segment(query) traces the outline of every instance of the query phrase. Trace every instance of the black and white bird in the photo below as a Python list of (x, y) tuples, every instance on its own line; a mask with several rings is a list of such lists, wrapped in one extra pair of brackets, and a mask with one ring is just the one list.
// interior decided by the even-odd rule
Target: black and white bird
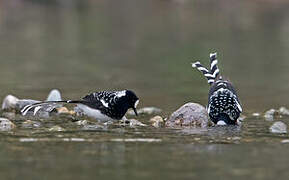
[(192, 67), (197, 68), (207, 79), (208, 83), (210, 87), (208, 99), (207, 111), (211, 120), (218, 125), (233, 125), (237, 124), (237, 120), (242, 112), (242, 108), (236, 92), (231, 82), (224, 79), (219, 75), (220, 71), (217, 65), (218, 62), (217, 57), (217, 53), (210, 53), (210, 70), (206, 69), (199, 61), (192, 63)]
[(81, 108), (85, 115), (96, 119), (102, 121), (119, 120), (123, 119), (128, 109), (132, 108), (137, 116), (137, 112), (136, 108), (139, 102), (139, 99), (133, 91), (129, 90), (124, 90), (122, 91), (104, 91), (92, 93), (84, 97), (80, 100), (53, 101), (45, 101), (25, 106), (21, 111), (22, 115), (26, 115), (32, 111), (34, 116), (42, 107), (48, 107), (52, 104), (65, 103), (70, 103), (77, 104), (78, 107)]

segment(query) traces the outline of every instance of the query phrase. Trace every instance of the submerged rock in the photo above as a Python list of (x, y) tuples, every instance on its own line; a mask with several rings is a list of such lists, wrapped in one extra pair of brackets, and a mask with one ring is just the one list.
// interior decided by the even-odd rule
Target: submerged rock
[(151, 125), (157, 128), (159, 128), (163, 126), (164, 124), (164, 119), (160, 116), (156, 116), (152, 118), (151, 117), (150, 122), (153, 124)]
[(196, 103), (187, 103), (174, 112), (166, 122), (166, 126), (170, 127), (179, 126), (188, 126), (207, 127), (209, 122), (209, 121), (206, 109), (201, 105)]
[(271, 110), (266, 111), (264, 116), (265, 120), (269, 121), (273, 121), (274, 120), (274, 116), (277, 115), (278, 112), (274, 109), (269, 109)]
[(39, 122), (30, 120), (26, 120), (26, 121), (22, 123), (22, 127), (25, 128), (36, 128), (41, 127), (41, 123)]
[[(138, 114), (144, 114), (148, 115), (157, 114), (161, 113), (162, 111), (161, 109), (154, 107), (145, 107), (137, 110)], [(132, 116), (136, 114), (134, 112), (133, 110), (129, 110), (127, 113), (127, 114)]]
[(282, 134), (287, 133), (287, 125), (284, 123), (280, 121), (275, 122), (269, 129), (271, 133), (275, 133)]
[(4, 99), (2, 103), (2, 110), (12, 110), (16, 108), (16, 105), (19, 100), (18, 98), (12, 95), (7, 95)]
[(279, 114), (282, 115), (289, 116), (289, 110), (288, 109), (284, 107), (280, 107), (279, 110)]
[(14, 123), (13, 123), (8, 119), (4, 118), (0, 118), (0, 131), (9, 131), (15, 128), (16, 127)]
[(55, 132), (54, 131), (56, 132), (65, 131), (65, 129), (57, 125), (52, 127), (48, 130), (51, 131)]
[[(127, 119), (123, 122), (127, 125), (127, 123), (130, 127), (134, 127), (139, 126), (144, 127), (148, 125), (144, 124), (141, 122), (135, 119)], [(123, 123), (121, 120), (120, 123)]]
[(51, 90), (46, 100), (47, 101), (61, 101), (62, 100), (60, 91), (56, 89), (52, 89), (54, 90)]

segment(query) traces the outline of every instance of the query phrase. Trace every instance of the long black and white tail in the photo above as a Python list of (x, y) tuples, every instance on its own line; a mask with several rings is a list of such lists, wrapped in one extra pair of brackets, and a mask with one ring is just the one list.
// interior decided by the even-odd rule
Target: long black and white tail
[(28, 105), (24, 106), (21, 110), (21, 114), (25, 116), (29, 111), (33, 110), (33, 115), (37, 115), (35, 114), (41, 109), (45, 109), (47, 111), (51, 111), (55, 108), (55, 104), (64, 103), (81, 103), (84, 101), (76, 101), (72, 100), (69, 100), (65, 101), (45, 101), (41, 102)]
[(210, 56), (210, 70), (209, 70), (206, 68), (198, 61), (194, 63), (192, 63), (192, 67), (196, 68), (201, 72), (202, 72), (205, 77), (206, 77), (209, 84), (211, 85), (215, 81), (218, 76), (220, 71), (219, 70), (219, 69), (217, 65), (218, 61), (217, 58), (217, 53), (211, 53)]

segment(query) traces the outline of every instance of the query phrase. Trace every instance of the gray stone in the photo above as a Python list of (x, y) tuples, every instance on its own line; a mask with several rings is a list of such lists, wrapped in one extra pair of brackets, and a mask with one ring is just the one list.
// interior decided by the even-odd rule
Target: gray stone
[(52, 89), (54, 90), (51, 90), (46, 100), (47, 101), (61, 101), (62, 100), (60, 91), (56, 89)]
[(279, 114), (282, 115), (289, 116), (289, 110), (288, 109), (284, 107), (280, 107), (279, 110)]
[(160, 116), (156, 116), (152, 118), (151, 117), (150, 122), (153, 124), (151, 125), (157, 128), (159, 128), (163, 126), (164, 124), (164, 119)]
[(270, 130), (271, 134), (272, 133), (282, 134), (287, 133), (287, 125), (284, 123), (280, 121), (275, 122), (272, 126), (271, 126), (269, 130)]
[(16, 106), (16, 105), (19, 100), (18, 98), (12, 95), (7, 95), (4, 99), (2, 103), (2, 110), (14, 110)]
[(187, 103), (174, 112), (166, 122), (166, 126), (168, 127), (183, 126), (205, 127), (207, 127), (209, 123), (208, 115), (206, 110), (202, 105), (195, 103)]
[(57, 125), (56, 125), (52, 127), (48, 130), (54, 132), (58, 132), (65, 131), (65, 129)]
[(274, 120), (274, 116), (277, 115), (277, 111), (275, 109), (271, 109), (267, 111), (266, 111), (264, 116), (265, 120), (269, 121), (273, 121)]
[(4, 118), (0, 118), (0, 131), (9, 131), (15, 128), (16, 127), (14, 123), (13, 123), (8, 119)]
[(23, 122), (22, 125), (23, 128), (36, 128), (41, 127), (41, 123), (37, 121), (27, 120)]

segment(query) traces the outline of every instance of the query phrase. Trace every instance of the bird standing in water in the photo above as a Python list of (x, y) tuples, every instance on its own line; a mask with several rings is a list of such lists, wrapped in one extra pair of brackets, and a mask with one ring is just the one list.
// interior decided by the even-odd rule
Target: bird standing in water
[(242, 108), (236, 92), (231, 82), (224, 79), (219, 75), (220, 71), (217, 65), (218, 62), (217, 57), (217, 53), (210, 53), (210, 70), (207, 69), (199, 62), (192, 63), (192, 67), (197, 68), (207, 79), (208, 83), (210, 87), (208, 99), (207, 111), (211, 120), (218, 125), (237, 125), (237, 120), (242, 112)]
[(25, 106), (21, 111), (22, 115), (25, 115), (32, 110), (34, 115), (42, 108), (47, 105), (55, 103), (71, 103), (76, 104), (84, 111), (85, 115), (89, 116), (101, 121), (118, 120), (123, 119), (128, 109), (132, 108), (137, 116), (137, 112), (136, 108), (139, 102), (139, 99), (133, 91), (129, 90), (125, 90), (121, 91), (104, 91), (92, 93), (79, 100), (54, 101), (46, 101), (33, 104)]

